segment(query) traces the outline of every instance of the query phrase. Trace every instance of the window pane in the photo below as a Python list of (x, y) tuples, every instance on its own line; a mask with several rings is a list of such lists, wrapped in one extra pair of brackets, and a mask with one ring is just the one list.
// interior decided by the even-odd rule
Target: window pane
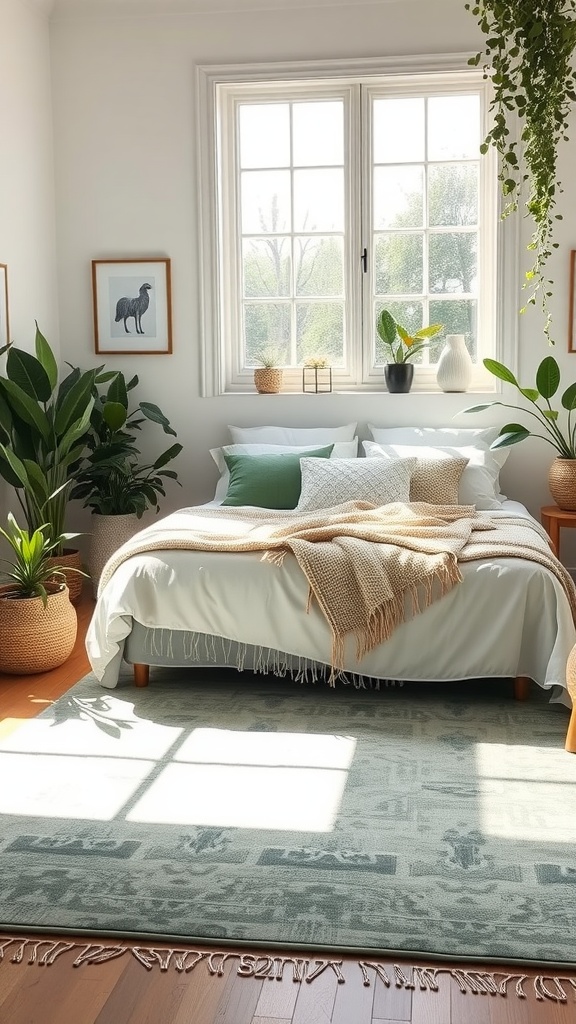
[(290, 323), (291, 319), (289, 303), (249, 303), (244, 305), (244, 331), (246, 356), (245, 361), (247, 366), (253, 366), (258, 365), (258, 353), (265, 349), (272, 349), (280, 353), (282, 363), (287, 363), (289, 359), (290, 343)]
[(374, 258), (375, 288), (377, 294), (423, 294), (423, 234), (391, 233), (387, 235), (376, 236)]
[(451, 334), (464, 334), (466, 345), (474, 361), (478, 360), (477, 347), (477, 300), (457, 300), (453, 301), (431, 300), (430, 305), (430, 323), (444, 323), (444, 331), (436, 338), (431, 339), (428, 351), (430, 363), (437, 363), (444, 344), (446, 335)]
[(341, 366), (344, 362), (344, 313), (342, 301), (331, 303), (298, 303), (297, 310), (297, 356), (298, 362), (304, 362), (307, 358), (318, 357), (327, 357), (332, 366)]
[(373, 116), (373, 131), (374, 135), (373, 156), (375, 163), (393, 163), (423, 160), (425, 155), (425, 139), (424, 126), (425, 106), (423, 98), (412, 99), (379, 99), (374, 101)]
[(263, 239), (245, 239), (243, 243), (243, 276), (245, 297), (271, 297), (290, 295), (290, 282), (291, 260), (289, 239), (285, 238), (270, 237)]
[(242, 104), (239, 108), (240, 152), (240, 164), (242, 168), (288, 167), (290, 163), (290, 125), (288, 104), (272, 103), (268, 104)]
[(344, 226), (344, 205), (343, 170), (310, 170), (294, 172), (294, 230), (310, 232), (321, 231), (342, 231)]
[(429, 235), (429, 292), (434, 293), (452, 293), (456, 292), (475, 293), (477, 289), (477, 232), (448, 232)]
[(282, 232), (290, 230), (290, 171), (285, 171), (242, 172), (241, 179), (241, 201), (242, 231), (247, 234), (254, 234)]
[(423, 189), (423, 167), (403, 166), (401, 167), (379, 167), (374, 169), (374, 197), (373, 201), (374, 219), (374, 229), (409, 227), (422, 227), (424, 214)]
[(478, 220), (479, 170), (477, 164), (442, 164), (429, 166), (429, 223), (434, 226), (453, 226), (476, 225)]
[(293, 164), (302, 166), (343, 164), (343, 105), (341, 101), (312, 102), (293, 104)]
[(297, 295), (306, 295), (323, 296), (343, 294), (343, 239), (336, 237), (301, 236), (295, 239), (294, 248), (295, 274), (295, 287)]
[(478, 158), (480, 142), (480, 106), (479, 96), (471, 95), (469, 96), (453, 96), (431, 97), (428, 102), (428, 160), (436, 160)]
[[(375, 303), (374, 312), (375, 364), (382, 365), (390, 361), (390, 352), (389, 347), (385, 345), (376, 330), (377, 319), (384, 308), (388, 309), (396, 321), (411, 334), (423, 326), (423, 306), (421, 302), (403, 301), (384, 301), (380, 300)], [(413, 360), (415, 364), (422, 361), (422, 353), (419, 353)]]

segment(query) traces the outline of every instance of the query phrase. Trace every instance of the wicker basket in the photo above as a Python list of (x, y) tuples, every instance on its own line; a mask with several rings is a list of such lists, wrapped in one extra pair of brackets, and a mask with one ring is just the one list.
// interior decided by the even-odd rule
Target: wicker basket
[(93, 597), (97, 598), (98, 585), (104, 566), (114, 553), (141, 528), (140, 522), (135, 514), (111, 515), (102, 515), (93, 513), (91, 518), (93, 526), (90, 542), (88, 561), (89, 570), (92, 582)]
[(8, 596), (12, 588), (8, 586), (0, 588), (0, 634), (2, 641), (0, 648), (0, 671), (11, 674), (24, 675), (52, 670), (60, 665), (69, 657), (75, 644), (77, 629), (77, 614), (69, 599), (69, 592), (66, 586), (48, 596), (46, 608), (40, 598), (21, 598)]
[(254, 381), (257, 391), (264, 394), (273, 393), (278, 393), (282, 387), (283, 373), (282, 369), (271, 367), (261, 367), (254, 370)]
[[(62, 566), (63, 568), (72, 567), (79, 569), (83, 568), (81, 555), (79, 551), (74, 549), (64, 549), (64, 553), (60, 555), (51, 556), (50, 560), (56, 565)], [(67, 586), (69, 590), (69, 597), (72, 604), (76, 605), (80, 599), (85, 578), (77, 572), (64, 573)]]
[(567, 511), (576, 511), (576, 460), (557, 457), (550, 466), (549, 475), (549, 488), (553, 498), (559, 509)]

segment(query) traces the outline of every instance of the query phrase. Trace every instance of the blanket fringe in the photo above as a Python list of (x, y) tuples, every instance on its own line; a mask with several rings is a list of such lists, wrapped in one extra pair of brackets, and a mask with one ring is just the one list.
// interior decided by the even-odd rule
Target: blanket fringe
[[(78, 968), (116, 959), (127, 954), (132, 956), (148, 971), (156, 968), (163, 972), (173, 969), (178, 973), (190, 973), (200, 965), (212, 976), (222, 977), (227, 961), (235, 961), (237, 976), (281, 981), (289, 970), (295, 983), (312, 983), (326, 971), (334, 973), (339, 985), (347, 982), (342, 972), (343, 960), (320, 957), (311, 959), (294, 956), (258, 955), (237, 952), (115, 944), (67, 942), (62, 940), (19, 937), (7, 937), (0, 944), (0, 961), (48, 968), (64, 955), (74, 953), (71, 967)], [(521, 999), (527, 999), (531, 990), (536, 1000), (557, 1003), (576, 1002), (576, 977), (562, 974), (541, 974), (530, 976), (520, 972), (488, 972), (474, 969), (415, 965), (377, 961), (357, 960), (363, 985), (369, 987), (379, 982), (388, 988), (428, 991), (434, 993), (439, 991), (438, 979), (443, 975), (455, 980), (461, 994), (507, 997), (512, 994)]]
[(379, 678), (342, 669), (335, 669), (328, 665), (303, 656), (293, 655), (271, 648), (233, 641), (229, 639), (201, 633), (182, 632), (176, 643), (173, 630), (147, 628), (144, 642), (144, 652), (152, 658), (165, 658), (173, 662), (178, 656), (177, 644), (181, 645), (182, 654), (187, 664), (211, 664), (236, 668), (239, 672), (248, 671), (264, 675), (274, 675), (279, 678), (289, 678), (301, 684), (313, 684), (326, 681), (332, 688), (339, 684), (360, 689), (378, 690), (382, 687), (402, 687), (405, 682), (386, 678)]

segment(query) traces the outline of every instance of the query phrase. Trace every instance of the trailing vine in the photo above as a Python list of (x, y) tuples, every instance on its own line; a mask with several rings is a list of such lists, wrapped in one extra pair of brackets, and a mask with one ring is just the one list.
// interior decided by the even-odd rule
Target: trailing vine
[(557, 195), (563, 191), (557, 176), (557, 160), (560, 143), (568, 140), (568, 120), (572, 101), (576, 101), (576, 72), (572, 66), (572, 56), (576, 43), (576, 0), (481, 0), (463, 5), (475, 16), (486, 39), (484, 49), (468, 60), (472, 66), (482, 65), (485, 78), (490, 77), (495, 90), (489, 109), (493, 114), (493, 123), (480, 149), (485, 154), (492, 145), (500, 157), (499, 179), (505, 202), (503, 217), (517, 210), (522, 200), (535, 225), (528, 248), (533, 252), (532, 266), (526, 272), (523, 287), (530, 291), (522, 312), (539, 297), (545, 319), (544, 334), (551, 345), (551, 317), (548, 307), (553, 282), (545, 277), (545, 265), (557, 243), (553, 242), (554, 222), (563, 218), (555, 210)]

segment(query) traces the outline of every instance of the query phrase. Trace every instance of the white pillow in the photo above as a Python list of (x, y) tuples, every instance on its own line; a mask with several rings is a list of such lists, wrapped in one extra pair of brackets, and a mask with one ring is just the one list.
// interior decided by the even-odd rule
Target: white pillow
[[(410, 426), (389, 428), (381, 427), (368, 423), (367, 425), (374, 441), (383, 444), (460, 446), (485, 446), (487, 449), (500, 433), (500, 427), (479, 428), (437, 427), (416, 427)], [(505, 451), (504, 462), (508, 453)]]
[(499, 509), (505, 497), (499, 493), (499, 476), (500, 468), (508, 454), (506, 450), (493, 452), (482, 447), (470, 446), (452, 446), (404, 444), (381, 444), (364, 440), (363, 445), (366, 456), (372, 458), (396, 459), (414, 455), (419, 459), (460, 458), (468, 458), (468, 463), (461, 476), (458, 489), (458, 500), (461, 505), (475, 505), (478, 510)]
[[(300, 462), (302, 482), (300, 498), (295, 511), (308, 511), (330, 507), (352, 500), (368, 501), (377, 506), (397, 501), (409, 501), (410, 477), (417, 464), (417, 458), (405, 458), (387, 461), (372, 459), (344, 459), (330, 460), (304, 457)], [(319, 471), (315, 463), (324, 463), (324, 471)]]
[[(241, 454), (251, 456), (267, 454), (283, 454), (309, 451), (317, 448), (318, 444), (299, 445), (261, 444), (233, 444), (210, 450), (210, 454), (217, 466), (220, 474), (213, 501), (222, 501), (226, 495), (229, 484), (229, 470), (224, 457), (225, 454)], [(358, 437), (351, 441), (341, 442), (335, 442), (330, 458), (335, 459), (347, 458), (352, 459), (356, 458), (358, 447)]]
[(332, 427), (325, 426), (308, 428), (273, 426), (240, 427), (228, 425), (233, 444), (252, 444), (256, 443), (284, 445), (307, 445), (316, 446), (339, 441), (352, 441), (356, 433), (357, 423), (350, 423), (344, 426)]

